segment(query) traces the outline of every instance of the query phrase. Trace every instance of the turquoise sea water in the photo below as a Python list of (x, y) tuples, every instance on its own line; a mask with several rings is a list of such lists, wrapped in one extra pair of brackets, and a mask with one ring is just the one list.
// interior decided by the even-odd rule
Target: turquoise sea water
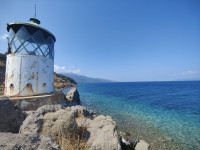
[[(131, 131), (140, 133), (149, 134), (143, 132), (149, 132), (152, 130), (146, 129), (152, 127), (160, 132), (159, 134), (163, 134), (163, 135), (172, 139), (170, 144), (175, 144), (180, 148), (197, 150), (200, 149), (200, 81), (185, 81), (183, 82), (141, 82), (119, 83), (110, 83), (88, 84), (83, 84), (78, 87), (79, 92), (81, 96), (82, 104), (83, 105), (93, 110), (97, 111), (101, 114), (107, 115), (111, 115), (115, 121), (119, 124), (119, 128), (124, 129)], [(154, 140), (152, 144), (158, 142), (160, 138), (154, 139), (151, 137), (156, 137), (158, 134), (151, 132), (157, 135), (153, 136), (149, 135), (149, 139), (143, 135), (144, 138), (151, 143), (150, 140)], [(160, 149), (174, 149), (172, 148), (166, 147), (166, 142), (164, 141), (165, 148), (161, 147)], [(134, 130), (134, 128), (138, 128), (139, 130)], [(156, 150), (159, 146), (155, 148)]]

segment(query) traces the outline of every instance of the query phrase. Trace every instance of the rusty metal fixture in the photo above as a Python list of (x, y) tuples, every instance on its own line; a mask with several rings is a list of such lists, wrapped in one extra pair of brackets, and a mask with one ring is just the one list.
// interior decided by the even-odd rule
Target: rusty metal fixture
[(10, 85), (10, 88), (14, 88), (14, 84), (12, 82)]
[[(54, 88), (53, 89), (54, 63), (54, 44), (56, 40), (55, 36), (50, 32), (39, 25), (40, 21), (35, 18), (31, 18), (29, 22), (15, 22), (7, 24), (7, 31), (9, 32), (8, 43), (8, 49), (11, 54), (7, 54), (6, 64), (7, 62), (6, 69), (5, 90), (4, 91), (5, 96), (29, 96), (36, 95), (53, 92)], [(12, 83), (14, 88), (10, 88)]]
[(42, 83), (44, 84), (41, 86), (46, 87), (46, 83)]
[[(49, 93), (53, 92), (53, 78), (54, 74), (53, 71), (54, 61), (51, 59), (45, 57), (32, 55), (22, 54), (9, 54), (8, 53), (7, 58), (6, 74), (5, 89), (5, 95), (8, 96), (25, 96), (36, 95), (45, 93)], [(14, 87), (12, 92), (11, 94), (10, 84), (13, 83)], [(27, 83), (31, 83), (31, 88), (27, 88)], [(42, 83), (46, 83), (46, 85), (44, 84)]]
[(31, 83), (27, 83), (26, 86), (30, 88), (31, 86), (32, 88), (32, 84)]

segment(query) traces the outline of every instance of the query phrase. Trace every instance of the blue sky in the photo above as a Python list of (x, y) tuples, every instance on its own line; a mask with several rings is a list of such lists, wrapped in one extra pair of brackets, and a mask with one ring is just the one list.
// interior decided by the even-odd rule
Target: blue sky
[(105, 0), (42, 0), (0, 0), (0, 52), (6, 52), (7, 48), (7, 42), (5, 38), (7, 33), (6, 24), (10, 22), (24, 22), (29, 21), (29, 18), (34, 16), (34, 5), (37, 4), (37, 17), (41, 22), (41, 26), (47, 29), (55, 35), (57, 40), (55, 44), (55, 70), (58, 72), (71, 72), (92, 77), (96, 77), (120, 81), (156, 81), (191, 80), (200, 80), (200, 0)]

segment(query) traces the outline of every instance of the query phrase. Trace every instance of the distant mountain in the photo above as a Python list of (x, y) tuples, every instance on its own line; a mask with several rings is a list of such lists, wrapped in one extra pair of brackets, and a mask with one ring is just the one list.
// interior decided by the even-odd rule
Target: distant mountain
[(115, 82), (110, 80), (105, 79), (95, 78), (87, 77), (85, 76), (72, 73), (62, 73), (62, 74), (72, 78), (78, 83), (100, 83), (111, 82)]

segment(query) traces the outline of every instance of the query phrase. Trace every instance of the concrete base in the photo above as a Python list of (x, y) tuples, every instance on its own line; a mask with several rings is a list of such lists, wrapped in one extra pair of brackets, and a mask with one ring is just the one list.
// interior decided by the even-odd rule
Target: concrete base
[(37, 96), (21, 97), (9, 97), (9, 98), (14, 104), (19, 106), (23, 111), (27, 111), (36, 110), (40, 107), (44, 105), (62, 104), (65, 104), (65, 95), (61, 92), (54, 92), (54, 93), (42, 95)]

